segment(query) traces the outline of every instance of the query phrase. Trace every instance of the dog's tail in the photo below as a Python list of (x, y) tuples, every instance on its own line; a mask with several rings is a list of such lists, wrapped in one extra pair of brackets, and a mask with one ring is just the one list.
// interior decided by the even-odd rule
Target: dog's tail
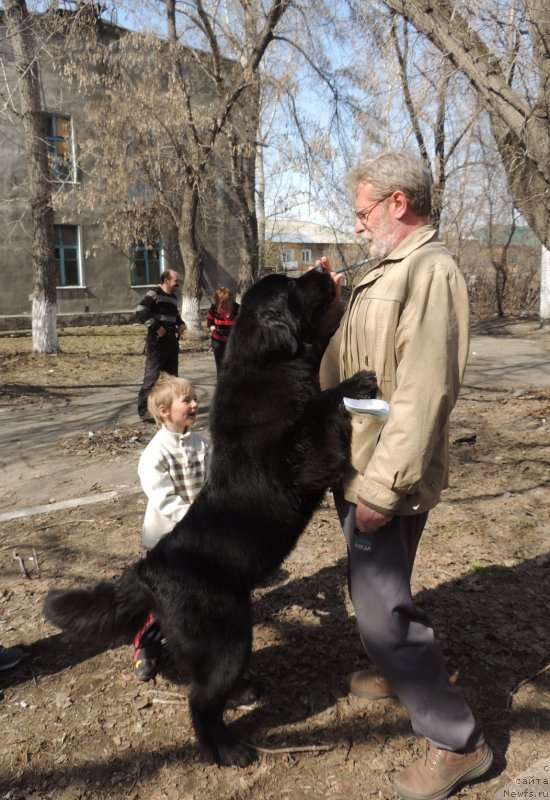
[(44, 602), (43, 611), (46, 619), (59, 628), (75, 637), (105, 643), (110, 643), (116, 640), (131, 640), (143, 625), (148, 615), (152, 610), (150, 593), (138, 577), (138, 563), (127, 569), (117, 581), (102, 581), (87, 589), (57, 590), (48, 593)]

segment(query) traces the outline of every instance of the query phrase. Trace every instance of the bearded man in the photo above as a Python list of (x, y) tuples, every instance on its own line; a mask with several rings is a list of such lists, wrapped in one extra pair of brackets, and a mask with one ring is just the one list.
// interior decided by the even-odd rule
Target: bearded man
[[(350, 692), (373, 701), (396, 696), (408, 710), (414, 731), (427, 739), (425, 755), (395, 777), (395, 790), (405, 800), (442, 800), (460, 784), (483, 775), (490, 768), (493, 756), (458, 686), (450, 684), (444, 661), (427, 615), (415, 605), (411, 593), (410, 580), (417, 548), (430, 511), (439, 501), (448, 479), (449, 417), (456, 402), (467, 359), (469, 344), (469, 312), (467, 287), (458, 266), (429, 221), (431, 206), (431, 176), (421, 160), (403, 151), (391, 151), (358, 165), (348, 176), (355, 198), (355, 231), (365, 239), (375, 262), (353, 291), (349, 305), (325, 352), (321, 372), (324, 389), (362, 369), (375, 371), (382, 398), (390, 404), (388, 420), (353, 412), (352, 465), (342, 485), (334, 490), (336, 506), (347, 543), (350, 591), (362, 642), (376, 672), (360, 671), (351, 675)], [(328, 259), (322, 258), (317, 264), (332, 272)]]

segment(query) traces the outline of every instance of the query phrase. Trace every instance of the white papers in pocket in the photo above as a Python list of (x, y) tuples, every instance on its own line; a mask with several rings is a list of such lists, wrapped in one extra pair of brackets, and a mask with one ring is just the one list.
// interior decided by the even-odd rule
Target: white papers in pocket
[(343, 400), (345, 408), (351, 413), (367, 414), (378, 417), (384, 420), (387, 420), (389, 415), (389, 405), (386, 401), (378, 399), (355, 399), (344, 397)]

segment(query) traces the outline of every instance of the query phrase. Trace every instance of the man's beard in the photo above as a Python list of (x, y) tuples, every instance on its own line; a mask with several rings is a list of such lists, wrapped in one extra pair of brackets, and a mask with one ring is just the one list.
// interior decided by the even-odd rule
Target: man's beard
[(389, 240), (380, 238), (374, 237), (368, 241), (369, 255), (373, 260), (382, 260), (392, 251), (393, 245)]
[(398, 243), (398, 236), (397, 231), (393, 230), (387, 219), (382, 223), (379, 234), (375, 235), (366, 231), (361, 236), (366, 240), (369, 250), (369, 256), (374, 260), (381, 260), (388, 256), (395, 248)]

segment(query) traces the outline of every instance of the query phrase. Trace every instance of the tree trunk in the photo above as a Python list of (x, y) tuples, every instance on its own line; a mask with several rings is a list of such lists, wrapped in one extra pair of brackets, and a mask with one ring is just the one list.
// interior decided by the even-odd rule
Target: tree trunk
[(188, 330), (192, 332), (200, 332), (200, 309), (202, 262), (196, 232), (199, 204), (199, 194), (197, 185), (193, 183), (184, 187), (180, 223), (178, 227), (178, 242), (184, 268), (184, 275), (182, 291), (182, 302), (181, 315), (185, 322)]
[(258, 240), (259, 249), (258, 260), (258, 275), (265, 269), (266, 235), (265, 189), (265, 172), (264, 153), (262, 143), (257, 149), (256, 158), (257, 190), (257, 200), (256, 204), (257, 210)]
[[(546, 247), (550, 249), (550, 178), (546, 180), (541, 170), (534, 168), (531, 160), (526, 157), (525, 143), (504, 125), (498, 117), (491, 115), (491, 126), (508, 181), (510, 193), (516, 207), (523, 215), (528, 224)], [(547, 152), (543, 157), (550, 163), (550, 147), (546, 147)], [(546, 132), (546, 141), (549, 141), (548, 132)]]
[[(200, 302), (202, 294), (201, 283), (204, 265), (202, 260), (200, 247), (197, 237), (197, 226), (199, 214), (199, 183), (203, 178), (204, 165), (201, 165), (200, 155), (194, 159), (191, 155), (185, 166), (189, 181), (184, 187), (177, 228), (179, 248), (184, 269), (184, 276), (182, 290), (181, 315), (189, 332), (195, 333), (200, 331)], [(176, 0), (166, 0), (166, 11), (168, 38), (170, 44), (173, 67), (179, 81), (185, 81), (185, 71), (178, 42), (176, 19)], [(191, 106), (186, 106), (189, 115), (187, 121), (193, 125), (193, 114)]]
[(238, 205), (238, 216), (242, 232), (242, 239), (238, 290), (240, 295), (257, 280), (259, 271), (259, 249), (258, 222), (256, 210), (256, 171), (257, 143), (259, 135), (260, 103), (261, 94), (259, 73), (255, 71), (249, 84), (240, 96), (237, 111), (229, 115), (228, 122), (231, 168), (231, 181)]
[(515, 220), (513, 219), (508, 233), (507, 240), (502, 246), (498, 245), (498, 254), (495, 258), (492, 228), (491, 224), (489, 231), (489, 246), (491, 253), (491, 258), (495, 274), (495, 291), (498, 317), (503, 318), (505, 314), (505, 306), (506, 292), (508, 280), (508, 256), (509, 250), (516, 228)]
[(242, 240), (238, 290), (241, 295), (250, 286), (257, 280), (259, 268), (259, 252), (258, 223), (255, 204), (255, 162), (256, 158), (255, 137), (250, 140), (249, 136), (241, 137), (231, 134), (230, 139), (232, 170), (232, 184), (237, 198), (239, 209), (238, 214), (242, 232)]
[(52, 208), (45, 119), (41, 106), (38, 67), (35, 44), (25, 0), (5, 0), (4, 7), (8, 30), (13, 47), (16, 70), (19, 76), (20, 103), (27, 151), (29, 193), (32, 221), (33, 298), (32, 311), (32, 329), (33, 351), (42, 354), (58, 353), (58, 342), (56, 322), (57, 308), (53, 206)]

